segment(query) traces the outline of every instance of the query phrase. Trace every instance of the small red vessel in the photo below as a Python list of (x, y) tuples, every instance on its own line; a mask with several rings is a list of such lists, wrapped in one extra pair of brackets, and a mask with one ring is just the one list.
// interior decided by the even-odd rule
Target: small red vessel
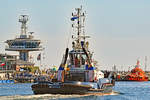
[(134, 69), (131, 70), (131, 73), (126, 76), (126, 80), (131, 81), (148, 81), (148, 78), (145, 73), (140, 67), (139, 69), (140, 65), (139, 63), (140, 63), (138, 59), (137, 62), (137, 63)]

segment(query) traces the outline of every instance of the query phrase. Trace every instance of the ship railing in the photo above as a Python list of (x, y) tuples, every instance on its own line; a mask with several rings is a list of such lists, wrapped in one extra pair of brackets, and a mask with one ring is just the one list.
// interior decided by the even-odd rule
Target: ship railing
[(35, 77), (34, 76), (28, 77), (30, 76), (16, 76), (15, 79), (35, 79)]
[(73, 65), (72, 64), (71, 69), (79, 70), (78, 69), (80, 70), (85, 69), (85, 65), (81, 65), (80, 67), (75, 67), (75, 65)]
[(17, 71), (13, 70), (0, 70), (0, 73), (7, 73), (8, 72), (9, 73), (13, 73)]
[(69, 72), (72, 73), (83, 73), (87, 71), (88, 70), (86, 70), (82, 68), (72, 68), (72, 70), (71, 68)]
[(16, 58), (7, 58), (8, 61), (12, 61), (16, 60)]

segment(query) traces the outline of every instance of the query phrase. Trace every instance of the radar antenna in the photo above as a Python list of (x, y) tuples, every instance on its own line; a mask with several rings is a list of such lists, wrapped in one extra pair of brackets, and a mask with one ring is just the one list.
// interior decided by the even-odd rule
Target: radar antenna
[(28, 20), (28, 15), (20, 15), (19, 19), (19, 23), (20, 21), (22, 23), (21, 28), (21, 35), (26, 35), (26, 33), (27, 29), (26, 24)]

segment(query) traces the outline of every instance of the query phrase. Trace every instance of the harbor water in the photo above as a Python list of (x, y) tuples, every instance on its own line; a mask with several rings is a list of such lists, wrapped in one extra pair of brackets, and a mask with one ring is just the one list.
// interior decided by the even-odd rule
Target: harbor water
[(0, 84), (0, 100), (12, 100), (10, 99), (21, 100), (19, 99), (28, 100), (32, 99), (37, 100), (56, 100), (54, 99), (59, 100), (150, 100), (150, 82), (116, 82), (116, 84), (113, 90), (121, 93), (113, 93), (112, 95), (106, 96), (90, 96), (72, 95), (53, 95), (49, 94), (39, 95), (34, 95), (31, 88), (32, 83), (8, 84)]

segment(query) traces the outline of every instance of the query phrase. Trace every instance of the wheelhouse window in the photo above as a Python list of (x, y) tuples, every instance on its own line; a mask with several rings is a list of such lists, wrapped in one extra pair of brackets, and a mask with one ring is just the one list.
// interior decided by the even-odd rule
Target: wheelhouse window
[(82, 67), (80, 66), (87, 64), (85, 63), (87, 59), (87, 58), (84, 52), (70, 52), (69, 57), (70, 55), (70, 64), (75, 66), (76, 67)]

